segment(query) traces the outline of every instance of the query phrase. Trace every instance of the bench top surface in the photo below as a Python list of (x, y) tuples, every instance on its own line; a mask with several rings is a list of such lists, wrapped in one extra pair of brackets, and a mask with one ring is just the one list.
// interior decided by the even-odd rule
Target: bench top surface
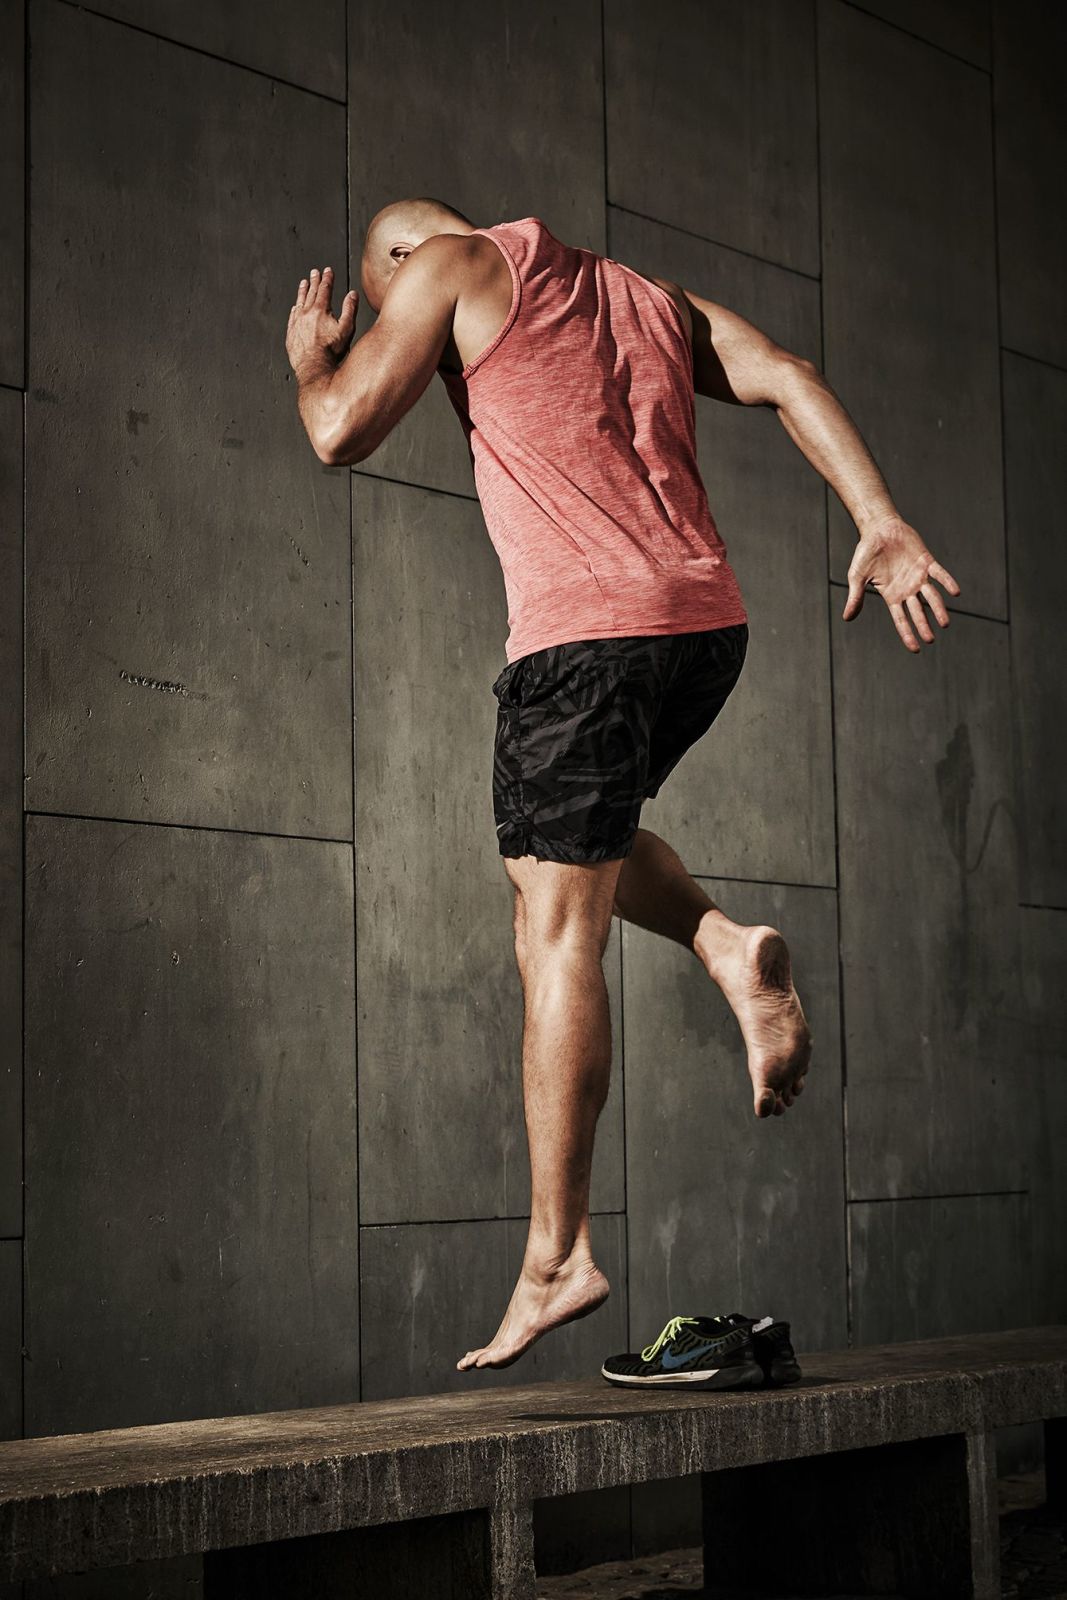
[(696, 1408), (791, 1408), (804, 1396), (826, 1406), (849, 1406), (877, 1391), (901, 1385), (935, 1385), (947, 1391), (962, 1380), (980, 1380), (1013, 1369), (1062, 1386), (1067, 1372), (1067, 1327), (1063, 1325), (814, 1353), (799, 1352), (804, 1380), (792, 1389), (725, 1392), (625, 1389), (599, 1378), (523, 1385), (500, 1384), (490, 1388), (245, 1415), (190, 1420), (0, 1442), (0, 1503), (237, 1472), (431, 1447), (605, 1423)]

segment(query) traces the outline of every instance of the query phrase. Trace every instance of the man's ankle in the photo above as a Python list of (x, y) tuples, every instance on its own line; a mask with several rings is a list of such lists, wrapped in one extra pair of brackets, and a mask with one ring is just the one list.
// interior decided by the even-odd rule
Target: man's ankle
[(581, 1262), (593, 1260), (587, 1239), (576, 1236), (569, 1239), (555, 1235), (532, 1241), (528, 1241), (521, 1271), (531, 1282), (548, 1283)]

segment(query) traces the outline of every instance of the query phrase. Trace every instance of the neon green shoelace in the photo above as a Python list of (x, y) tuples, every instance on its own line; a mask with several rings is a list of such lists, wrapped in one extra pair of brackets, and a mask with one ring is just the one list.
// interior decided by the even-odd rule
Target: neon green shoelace
[(642, 1361), (652, 1362), (665, 1343), (669, 1342), (676, 1338), (683, 1324), (695, 1324), (698, 1319), (690, 1316), (677, 1316), (670, 1319), (654, 1342), (641, 1350)]

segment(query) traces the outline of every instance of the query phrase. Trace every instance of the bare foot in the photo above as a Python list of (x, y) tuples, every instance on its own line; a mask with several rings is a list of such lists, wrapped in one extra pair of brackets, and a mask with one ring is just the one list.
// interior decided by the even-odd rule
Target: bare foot
[(732, 953), (717, 952), (713, 974), (737, 1017), (748, 1052), (748, 1068), (753, 1085), (756, 1116), (782, 1115), (802, 1091), (811, 1056), (812, 1036), (793, 982), (788, 948), (782, 935), (771, 926), (741, 927)]
[(606, 1299), (610, 1291), (609, 1281), (589, 1255), (573, 1255), (561, 1264), (544, 1271), (524, 1265), (503, 1320), (492, 1342), (485, 1347), (470, 1351), (456, 1363), (459, 1371), (478, 1367), (502, 1367), (512, 1364), (541, 1336), (556, 1327), (589, 1314)]

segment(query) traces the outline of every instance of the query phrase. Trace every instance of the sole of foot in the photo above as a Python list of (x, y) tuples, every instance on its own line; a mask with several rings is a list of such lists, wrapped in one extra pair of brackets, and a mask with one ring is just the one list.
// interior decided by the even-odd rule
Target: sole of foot
[(734, 958), (716, 975), (738, 1021), (746, 1046), (756, 1116), (763, 1118), (782, 1115), (802, 1092), (812, 1053), (812, 1036), (792, 979), (790, 954), (784, 938), (778, 930), (765, 924), (746, 928)]
[(470, 1351), (457, 1362), (457, 1370), (464, 1371), (489, 1367), (498, 1368), (510, 1365), (521, 1357), (529, 1347), (549, 1331), (593, 1313), (610, 1294), (610, 1284), (601, 1270), (591, 1261), (578, 1269), (556, 1273), (543, 1282), (521, 1274), (497, 1334), (487, 1346)]

